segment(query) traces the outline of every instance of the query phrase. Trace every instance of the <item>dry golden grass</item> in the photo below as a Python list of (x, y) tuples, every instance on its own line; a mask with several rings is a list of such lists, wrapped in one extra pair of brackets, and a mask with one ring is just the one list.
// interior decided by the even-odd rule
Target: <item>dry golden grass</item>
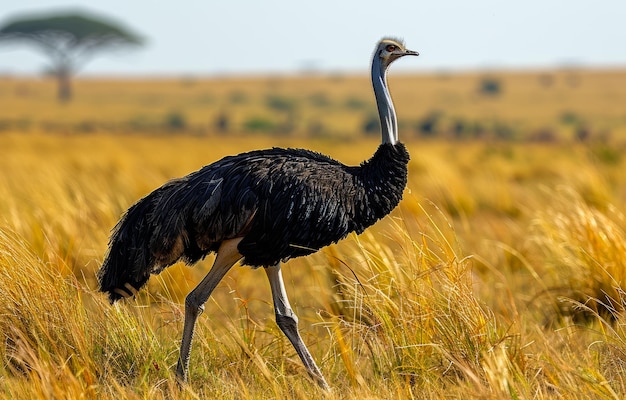
[[(458, 142), (407, 140), (411, 155), (409, 186), (398, 209), (360, 236), (352, 236), (309, 257), (290, 261), (284, 268), (286, 284), (305, 340), (334, 390), (326, 396), (307, 378), (295, 352), (274, 323), (269, 288), (263, 273), (246, 268), (234, 268), (212, 296), (200, 321), (192, 355), (189, 388), (177, 389), (173, 372), (180, 338), (184, 297), (210, 268), (211, 257), (192, 269), (178, 264), (153, 279), (137, 299), (110, 306), (95, 289), (94, 274), (103, 258), (110, 230), (126, 207), (168, 179), (188, 173), (227, 154), (274, 146), (308, 147), (355, 165), (375, 150), (378, 138), (356, 140), (348, 125), (337, 124), (333, 131), (347, 133), (342, 140), (234, 134), (228, 136), (211, 134), (208, 120), (221, 100), (239, 89), (251, 100), (272, 93), (321, 92), (336, 104), (345, 97), (370, 96), (363, 78), (337, 77), (342, 85), (332, 85), (321, 78), (307, 80), (261, 79), (242, 82), (127, 82), (112, 89), (108, 82), (84, 81), (77, 88), (86, 101), (64, 106), (55, 105), (43, 82), (2, 81), (1, 102), (11, 99), (12, 115), (0, 106), (1, 119), (24, 118), (32, 121), (30, 129), (0, 134), (0, 323), (1, 341), (0, 397), (13, 398), (352, 398), (623, 398), (626, 393), (626, 331), (624, 327), (624, 268), (626, 179), (623, 175), (624, 146), (615, 133), (611, 142), (576, 143)], [(207, 124), (205, 135), (42, 134), (46, 120), (75, 124), (94, 118), (121, 123), (143, 112), (154, 117), (179, 107), (192, 123)], [(478, 77), (436, 77), (429, 78), (401, 77), (391, 82), (398, 87), (398, 114), (415, 119), (427, 100), (402, 84), (402, 79), (419, 81), (438, 108), (455, 96), (463, 100)], [(528, 88), (537, 76), (506, 81), (512, 98), (535, 97), (547, 103), (535, 108), (529, 100), (527, 113), (552, 124), (563, 104), (547, 99)], [(586, 96), (618, 96), (609, 84), (597, 95), (585, 84), (593, 78), (598, 85), (626, 75), (585, 73), (575, 87), (566, 82), (569, 72), (554, 73), (553, 90), (588, 90)], [(568, 106), (598, 124), (611, 124), (613, 133), (621, 132), (619, 110), (585, 105), (567, 97)], [(493, 102), (492, 111), (503, 119), (526, 118), (525, 113), (503, 99)], [(209, 116), (202, 117), (200, 105), (188, 100), (211, 90), (212, 103), (203, 105)], [(264, 112), (257, 99), (241, 107), (242, 118), (255, 107)], [(140, 103), (156, 93), (163, 104), (143, 107)], [(458, 116), (476, 113), (468, 103), (459, 102)], [(14, 96), (19, 84), (28, 87), (27, 95)], [(315, 107), (302, 107), (303, 115), (314, 115)], [(120, 102), (103, 99), (119, 92)]]
[[(401, 205), (392, 215), (358, 238), (354, 236), (311, 257), (289, 262), (285, 269), (287, 286), (302, 322), (302, 332), (339, 398), (438, 397), (464, 395), (493, 398), (620, 397), (623, 393), (624, 332), (621, 324), (623, 219), (617, 211), (623, 181), (607, 185), (596, 182), (618, 173), (619, 165), (597, 165), (583, 148), (468, 144), (461, 148), (450, 143), (409, 143), (414, 158), (410, 166), (410, 186)], [(236, 267), (208, 303), (192, 356), (191, 388), (179, 393), (171, 369), (176, 362), (184, 296), (205, 273), (210, 261), (192, 269), (177, 265), (154, 279), (138, 300), (110, 307), (94, 289), (93, 275), (102, 259), (109, 230), (126, 206), (170, 177), (180, 175), (236, 149), (269, 146), (269, 138), (245, 142), (184, 136), (152, 139), (114, 136), (1, 136), (3, 149), (11, 149), (3, 161), (1, 185), (3, 218), (0, 284), (4, 306), (1, 313), (4, 394), (11, 397), (143, 397), (310, 398), (320, 394), (305, 376), (293, 351), (272, 320), (269, 290), (260, 272)], [(316, 142), (317, 149), (353, 163), (375, 149), (374, 140), (357, 145)], [(606, 304), (601, 289), (610, 294), (613, 307), (597, 316), (594, 297)], [(580, 193), (593, 193), (594, 185), (604, 189), (586, 201)], [(576, 320), (576, 308), (588, 307), (584, 320)], [(566, 190), (545, 189), (558, 183), (567, 186)], [(538, 167), (553, 160), (549, 173)], [(220, 140), (219, 149), (209, 143)]]

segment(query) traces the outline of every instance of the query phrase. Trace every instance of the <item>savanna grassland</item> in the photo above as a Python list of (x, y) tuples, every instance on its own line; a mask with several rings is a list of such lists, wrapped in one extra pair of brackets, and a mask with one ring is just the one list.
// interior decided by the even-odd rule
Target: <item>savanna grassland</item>
[(263, 272), (237, 267), (231, 270), (209, 301), (197, 327), (187, 388), (177, 388), (173, 368), (177, 361), (185, 297), (210, 268), (212, 256), (192, 268), (178, 264), (155, 276), (137, 298), (112, 306), (96, 290), (95, 274), (104, 256), (110, 231), (127, 207), (169, 179), (188, 173), (231, 153), (275, 146), (308, 147), (354, 165), (371, 155), (380, 141), (372, 118), (375, 108), (368, 80), (363, 76), (314, 76), (196, 79), (83, 79), (76, 82), (73, 102), (57, 104), (53, 81), (4, 77), (0, 79), (0, 328), (0, 397), (5, 398), (233, 398), (342, 398), (377, 399), (404, 398), (593, 398), (622, 399), (626, 394), (626, 294), (626, 176), (623, 172), (626, 146), (626, 71), (557, 71), (389, 76), (400, 124), (400, 136), (411, 152), (408, 187), (399, 208), (360, 236), (353, 235), (308, 257), (289, 261), (283, 268), (288, 293), (300, 322), (300, 332), (334, 391), (325, 395), (309, 380), (294, 350), (274, 322), (269, 286)]

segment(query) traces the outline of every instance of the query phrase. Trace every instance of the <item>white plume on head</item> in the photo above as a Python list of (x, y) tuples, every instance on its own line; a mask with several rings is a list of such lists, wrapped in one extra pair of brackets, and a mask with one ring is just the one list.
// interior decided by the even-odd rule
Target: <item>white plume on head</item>
[(372, 55), (372, 57), (376, 55), (380, 50), (383, 43), (386, 44), (395, 44), (402, 48), (403, 49), (405, 49), (405, 45), (404, 40), (398, 37), (387, 36), (382, 38), (381, 38), (377, 44)]

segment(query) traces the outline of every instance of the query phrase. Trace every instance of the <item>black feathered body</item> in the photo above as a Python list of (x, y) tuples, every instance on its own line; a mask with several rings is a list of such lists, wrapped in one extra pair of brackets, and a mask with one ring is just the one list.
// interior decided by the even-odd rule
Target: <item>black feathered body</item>
[(128, 210), (113, 231), (107, 255), (99, 274), (101, 291), (108, 292), (112, 301), (122, 297), (113, 290), (129, 283), (137, 290), (145, 284), (151, 273), (156, 273), (180, 259), (192, 264), (218, 248), (223, 240), (242, 237), (237, 249), (243, 256), (242, 263), (253, 267), (268, 266), (296, 257), (310, 254), (325, 246), (338, 241), (353, 231), (359, 233), (389, 213), (399, 203), (407, 181), (408, 152), (402, 143), (381, 145), (371, 159), (358, 166), (347, 166), (319, 153), (300, 149), (273, 149), (254, 151), (224, 158), (182, 178), (172, 180), (140, 200)]

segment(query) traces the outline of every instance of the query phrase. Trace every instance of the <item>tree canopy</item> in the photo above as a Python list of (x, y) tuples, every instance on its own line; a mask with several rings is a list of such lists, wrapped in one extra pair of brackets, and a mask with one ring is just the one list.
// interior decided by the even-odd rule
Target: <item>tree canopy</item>
[(0, 42), (22, 43), (34, 46), (48, 56), (51, 60), (52, 73), (59, 79), (59, 96), (61, 100), (68, 100), (71, 95), (69, 87), (69, 79), (94, 53), (125, 46), (138, 46), (143, 44), (143, 38), (114, 22), (81, 13), (34, 16), (25, 16), (13, 18), (0, 27)]

